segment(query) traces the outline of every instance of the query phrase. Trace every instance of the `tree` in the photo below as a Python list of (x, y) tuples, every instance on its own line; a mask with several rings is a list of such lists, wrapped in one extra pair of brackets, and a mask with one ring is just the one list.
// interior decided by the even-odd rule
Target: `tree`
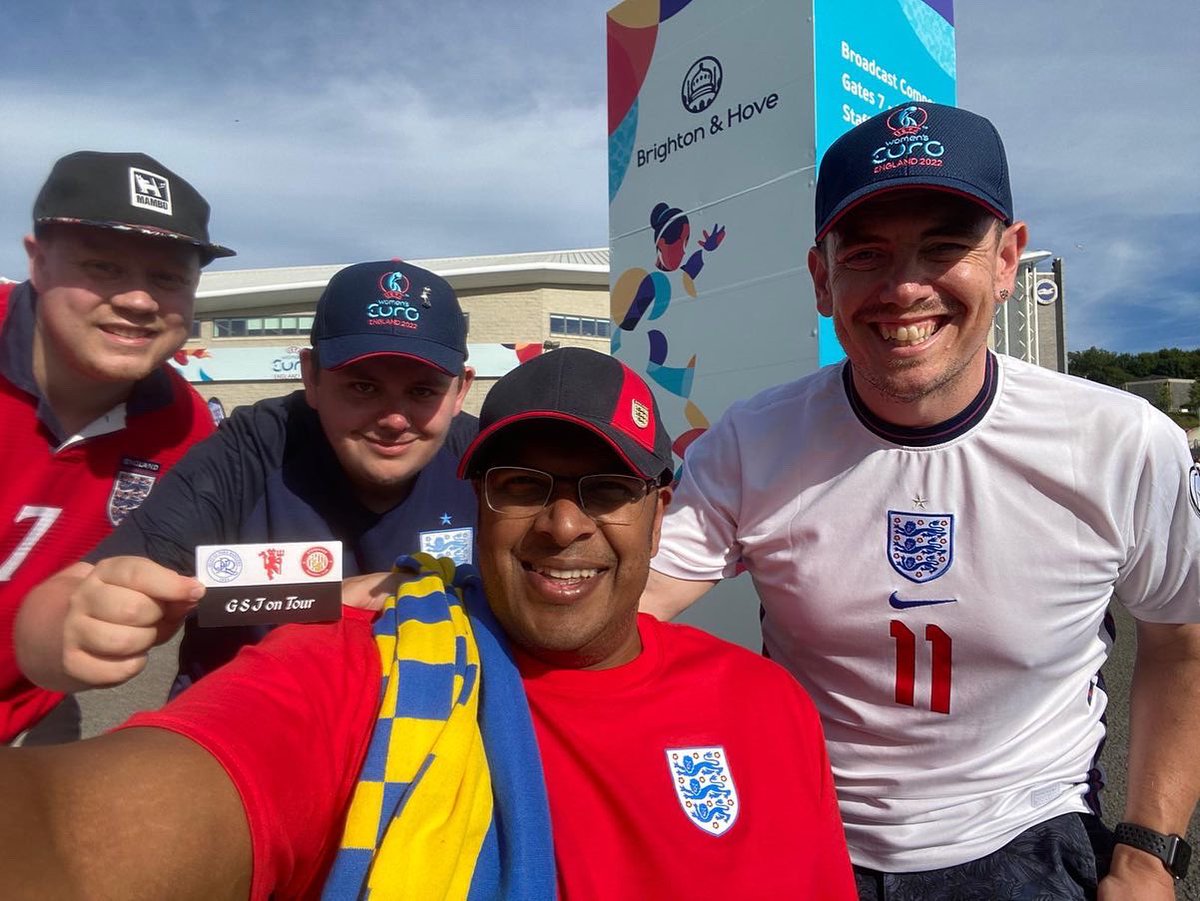
[(1194, 415), (1200, 414), (1200, 378), (1195, 378), (1192, 382), (1188, 397), (1188, 401), (1189, 411)]
[(1069, 372), (1073, 375), (1115, 387), (1121, 387), (1125, 382), (1133, 380), (1133, 376), (1126, 367), (1121, 365), (1122, 357), (1127, 359), (1127, 355), (1120, 355), (1094, 346), (1084, 351), (1072, 352), (1068, 354)]
[(1164, 412), (1169, 412), (1172, 408), (1172, 395), (1169, 381), (1163, 381), (1158, 390), (1154, 404), (1156, 407)]

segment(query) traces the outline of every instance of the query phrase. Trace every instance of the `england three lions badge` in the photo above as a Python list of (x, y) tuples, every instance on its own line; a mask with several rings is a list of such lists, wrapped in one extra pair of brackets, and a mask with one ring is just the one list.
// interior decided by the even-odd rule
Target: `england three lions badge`
[(726, 752), (722, 746), (666, 749), (666, 756), (673, 787), (684, 813), (697, 828), (710, 835), (720, 835), (728, 831), (737, 820), (740, 804)]
[(107, 514), (110, 522), (114, 527), (120, 525), (124, 519), (144, 501), (154, 486), (161, 468), (159, 463), (131, 458), (124, 458), (112, 486), (108, 502)]
[(929, 582), (943, 575), (950, 569), (953, 559), (953, 537), (954, 515), (941, 513), (916, 513), (891, 510), (887, 512), (888, 528), (888, 558), (894, 570), (905, 578), (917, 583)]

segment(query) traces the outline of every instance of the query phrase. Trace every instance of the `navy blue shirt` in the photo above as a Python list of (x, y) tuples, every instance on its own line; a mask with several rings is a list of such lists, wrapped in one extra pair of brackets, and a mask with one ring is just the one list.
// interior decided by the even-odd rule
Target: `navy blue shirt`
[[(197, 545), (278, 541), (341, 540), (344, 550), (344, 576), (390, 570), (397, 555), (420, 551), (454, 558), (456, 563), (473, 562), (476, 500), (471, 483), (455, 476), (459, 458), (479, 430), (476, 418), (465, 413), (454, 418), (446, 443), (417, 476), (408, 498), (382, 514), (370, 511), (359, 502), (302, 391), (237, 409), (212, 437), (194, 447), (156, 487), (150, 497), (86, 558), (90, 562), (118, 555), (143, 556), (183, 574), (193, 575)], [(271, 627), (253, 626), (199, 628), (190, 616), (184, 626), (176, 691), (232, 658), (240, 646), (260, 640)]]

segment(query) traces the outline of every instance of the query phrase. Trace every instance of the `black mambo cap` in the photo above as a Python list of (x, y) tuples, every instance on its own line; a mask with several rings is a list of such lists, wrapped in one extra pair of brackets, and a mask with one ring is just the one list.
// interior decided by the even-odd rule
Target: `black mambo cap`
[(483, 403), (479, 418), (480, 431), (463, 456), (459, 468), (459, 478), (478, 476), (482, 470), (486, 444), (503, 429), (513, 424), (541, 419), (566, 421), (584, 427), (608, 443), (632, 471), (665, 486), (674, 472), (670, 437), (664, 429), (653, 393), (639, 376), (615, 358), (590, 349), (568, 347), (537, 356), (506, 374), (493, 385)]
[(868, 198), (885, 191), (916, 187), (954, 193), (972, 200), (1009, 225), (1014, 219), (1008, 168), (1003, 144), (992, 122), (964, 109), (932, 103), (907, 103), (881, 113), (859, 124), (836, 140), (822, 157), (816, 189), (815, 217), (816, 241), (820, 241), (845, 213)]
[(65, 223), (138, 232), (151, 236), (177, 240), (199, 247), (205, 264), (215, 258), (236, 255), (233, 250), (211, 242), (208, 235), (209, 205), (192, 185), (151, 157), (140, 153), (109, 153), (80, 150), (57, 161), (33, 204), (34, 224)]

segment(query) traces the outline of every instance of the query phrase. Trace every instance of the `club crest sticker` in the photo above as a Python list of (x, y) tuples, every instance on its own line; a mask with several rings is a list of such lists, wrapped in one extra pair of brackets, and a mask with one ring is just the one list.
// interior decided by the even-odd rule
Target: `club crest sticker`
[(722, 746), (666, 749), (666, 757), (673, 787), (684, 813), (696, 827), (707, 834), (716, 836), (727, 832), (737, 820), (740, 803), (726, 753)]
[(912, 582), (923, 583), (936, 579), (948, 572), (953, 560), (953, 526), (954, 518), (952, 514), (936, 513), (887, 511), (888, 542), (887, 551), (890, 564), (896, 572)]
[(634, 423), (639, 429), (644, 429), (648, 427), (650, 423), (650, 412), (647, 406), (643, 403), (637, 400), (631, 401), (631, 416)]
[(473, 528), (426, 531), (419, 532), (420, 551), (435, 557), (448, 557), (457, 565), (472, 564)]
[(115, 527), (120, 525), (122, 521), (146, 499), (154, 485), (161, 467), (155, 462), (125, 458), (114, 480), (108, 501), (107, 513), (110, 523)]
[(204, 562), (204, 572), (214, 581), (220, 583), (230, 582), (238, 578), (242, 572), (244, 564), (240, 555), (232, 549), (223, 548), (212, 551)]
[(302, 553), (300, 560), (301, 568), (306, 575), (315, 578), (323, 577), (330, 572), (334, 563), (334, 557), (330, 549), (320, 546), (313, 546)]

